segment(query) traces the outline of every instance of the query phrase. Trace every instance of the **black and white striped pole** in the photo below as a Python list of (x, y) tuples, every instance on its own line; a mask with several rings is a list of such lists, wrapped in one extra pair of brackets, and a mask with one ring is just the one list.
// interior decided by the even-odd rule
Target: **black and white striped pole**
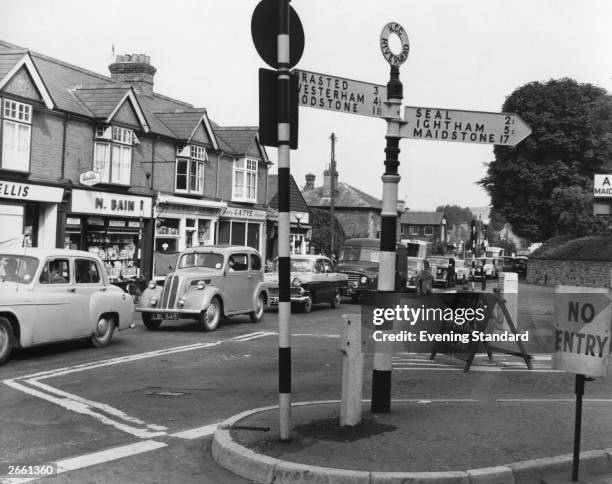
[[(378, 286), (378, 293), (392, 293), (396, 290), (395, 285), (398, 186), (400, 179), (398, 172), (399, 160), (399, 147), (401, 119), (389, 117), (387, 120), (385, 171), (382, 177), (383, 185), (383, 196), (381, 218), (380, 251)], [(403, 88), (399, 78), (399, 67), (407, 58), (409, 49), (408, 38), (404, 29), (398, 24), (393, 22), (386, 25), (382, 30), (380, 39), (381, 49), (385, 58), (391, 66), (390, 77), (387, 87), (387, 112), (399, 112), (403, 96)], [(371, 411), (375, 413), (389, 413), (391, 406), (391, 390), (392, 356), (391, 352), (379, 352), (374, 355), (372, 382)], [(397, 35), (401, 42), (401, 52), (395, 55), (391, 50), (389, 44), (389, 37), (393, 34)]]

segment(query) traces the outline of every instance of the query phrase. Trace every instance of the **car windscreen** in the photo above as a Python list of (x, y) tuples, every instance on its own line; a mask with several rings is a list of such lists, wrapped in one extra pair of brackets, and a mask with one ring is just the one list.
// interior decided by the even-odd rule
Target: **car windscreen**
[(344, 247), (340, 254), (340, 261), (343, 262), (363, 261), (368, 262), (379, 262), (379, 249), (375, 248), (369, 248), (354, 246), (347, 246), (349, 247)]
[(29, 284), (32, 281), (40, 260), (34, 257), (8, 254), (0, 254), (0, 281), (16, 282), (25, 284)]
[(196, 252), (192, 253), (188, 253), (181, 256), (179, 260), (178, 267), (180, 269), (184, 268), (197, 267), (215, 269), (220, 269), (223, 264), (223, 255), (218, 253), (209, 253)]
[[(315, 265), (315, 261), (311, 259), (296, 259), (290, 258), (290, 272), (316, 272)], [(273, 271), (276, 272), (279, 270), (278, 265), (278, 259), (274, 259)]]

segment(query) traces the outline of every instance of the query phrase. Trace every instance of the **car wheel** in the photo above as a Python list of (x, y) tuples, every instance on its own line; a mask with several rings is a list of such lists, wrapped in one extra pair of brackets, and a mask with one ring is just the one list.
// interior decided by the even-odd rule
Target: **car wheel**
[(310, 313), (312, 309), (312, 301), (310, 297), (308, 297), (302, 304), (301, 308), (302, 312), (306, 313)]
[(142, 319), (143, 323), (147, 330), (155, 330), (159, 328), (162, 322), (162, 320), (152, 319), (151, 315), (147, 313), (142, 313)]
[(108, 315), (102, 315), (99, 319), (96, 325), (96, 329), (94, 333), (91, 338), (91, 342), (94, 347), (102, 347), (107, 346), (110, 342), (112, 338), (115, 326), (115, 321), (113, 317)]
[(11, 353), (14, 343), (14, 336), (13, 332), (12, 327), (8, 319), (4, 317), (0, 317), (0, 365), (4, 363), (9, 357)]
[(260, 322), (263, 318), (264, 311), (265, 305), (265, 296), (264, 292), (260, 292), (259, 296), (258, 296), (256, 305), (256, 309), (249, 314), (251, 322), (256, 323)]
[(416, 294), (417, 296), (421, 296), (422, 292), (422, 283), (420, 280), (416, 287)]
[(338, 291), (336, 291), (331, 301), (330, 302), (331, 308), (338, 308), (340, 305), (341, 299), (340, 292)]
[(201, 312), (200, 317), (200, 322), (206, 331), (212, 331), (216, 329), (218, 325), (221, 318), (221, 304), (218, 297), (213, 297), (210, 302), (207, 308)]

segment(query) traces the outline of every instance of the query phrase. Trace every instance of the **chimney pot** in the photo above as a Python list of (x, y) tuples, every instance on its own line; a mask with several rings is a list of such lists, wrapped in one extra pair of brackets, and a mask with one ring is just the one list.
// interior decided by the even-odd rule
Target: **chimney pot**
[(150, 57), (143, 54), (125, 54), (116, 56), (116, 62), (109, 66), (112, 80), (119, 83), (131, 85), (137, 93), (149, 96), (153, 95), (154, 76), (156, 72), (156, 68), (150, 64)]

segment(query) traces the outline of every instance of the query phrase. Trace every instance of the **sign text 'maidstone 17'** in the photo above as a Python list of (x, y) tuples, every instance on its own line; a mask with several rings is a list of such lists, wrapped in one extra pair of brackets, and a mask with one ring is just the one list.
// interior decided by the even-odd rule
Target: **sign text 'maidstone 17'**
[(299, 70), (295, 69), (299, 80), (299, 104), (303, 106), (346, 113), (378, 117), (382, 115), (382, 104), (387, 98), (386, 86), (358, 81), (317, 73)]
[(466, 111), (421, 107), (405, 107), (404, 124), (400, 129), (400, 136), (407, 138), (489, 144), (513, 146), (531, 134), (531, 129), (515, 114)]

